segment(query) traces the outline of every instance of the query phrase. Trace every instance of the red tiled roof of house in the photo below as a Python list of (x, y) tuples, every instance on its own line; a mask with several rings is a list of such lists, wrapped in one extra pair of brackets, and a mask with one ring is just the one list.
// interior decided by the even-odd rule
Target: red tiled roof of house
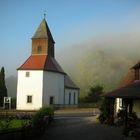
[(130, 99), (135, 98), (133, 99), (137, 98), (136, 99), (140, 98), (140, 80), (136, 80), (130, 84), (123, 87), (117, 89), (106, 94), (105, 97), (114, 98), (132, 98)]
[(57, 72), (65, 74), (65, 73), (61, 67), (60, 66), (55, 59), (50, 56), (46, 55), (31, 55), (25, 62), (24, 64), (20, 66), (17, 70), (41, 70), (50, 71)]
[(132, 69), (130, 70), (129, 71), (122, 81), (121, 82), (119, 87), (122, 87), (127, 85), (135, 81), (135, 71)]

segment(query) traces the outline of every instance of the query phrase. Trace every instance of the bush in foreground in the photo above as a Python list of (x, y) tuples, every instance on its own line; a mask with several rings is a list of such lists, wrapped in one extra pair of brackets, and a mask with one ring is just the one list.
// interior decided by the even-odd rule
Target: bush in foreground
[(49, 119), (53, 118), (54, 112), (53, 108), (49, 107), (44, 107), (40, 109), (35, 115), (34, 117), (33, 115), (32, 124), (33, 126), (40, 125), (41, 122), (45, 121), (45, 118), (48, 117)]
[(106, 99), (105, 98), (102, 102), (101, 106), (100, 107), (101, 114), (100, 115), (98, 119), (99, 119), (100, 123), (106, 123), (104, 122), (108, 123), (109, 119), (109, 114), (110, 116), (109, 109), (109, 101)]
[(35, 139), (39, 139), (39, 138), (45, 131), (49, 123), (53, 118), (54, 114), (54, 112), (53, 108), (49, 107), (45, 107), (41, 108), (39, 111), (38, 110), (34, 116), (33, 116), (31, 125), (30, 125), (25, 128), (22, 129), (24, 129), (23, 133), (23, 137), (26, 138)]

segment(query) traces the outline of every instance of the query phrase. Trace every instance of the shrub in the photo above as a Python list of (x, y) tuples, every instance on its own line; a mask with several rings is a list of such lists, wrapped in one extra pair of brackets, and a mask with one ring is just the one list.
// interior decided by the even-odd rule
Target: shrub
[(109, 120), (110, 113), (109, 112), (109, 103), (108, 99), (105, 98), (105, 100), (104, 98), (100, 107), (101, 114), (100, 115), (98, 118), (101, 123), (104, 123), (105, 121), (108, 122)]
[(117, 117), (117, 118), (121, 118), (123, 121), (125, 118), (125, 110), (121, 109), (122, 110), (118, 110)]
[(123, 110), (118, 110), (116, 121), (116, 125), (123, 125), (123, 124), (125, 120), (125, 110), (121, 109)]
[(98, 118), (101, 124), (105, 122), (106, 118), (104, 116), (102, 112)]
[(82, 99), (84, 102), (91, 103), (96, 103), (100, 101), (101, 100), (101, 96), (103, 93), (103, 86), (98, 85), (90, 87), (88, 94), (85, 98), (84, 100)]
[(30, 125), (31, 123), (31, 121), (26, 119), (27, 120), (23, 119), (19, 119), (21, 120), (10, 117), (6, 117), (8, 118), (2, 119), (0, 121), (0, 129), (3, 130), (10, 129), (19, 128), (23, 128), (24, 126), (24, 128)]
[[(45, 131), (48, 124), (50, 120), (49, 119), (49, 118), (53, 118), (54, 113), (53, 108), (48, 107), (44, 107), (42, 108), (38, 111), (37, 111), (35, 115), (32, 116), (32, 118), (32, 120), (30, 124), (29, 125), (25, 125), (27, 124), (26, 122), (22, 124), (24, 125), (22, 126), (26, 126), (21, 128), (23, 128), (22, 134), (22, 138), (25, 139), (40, 139), (40, 135), (41, 137)], [(31, 116), (29, 116), (25, 114), (20, 114), (19, 116), (23, 118), (27, 118), (31, 117)]]
[(42, 108), (37, 112), (33, 118), (32, 122), (33, 124), (33, 126), (37, 126), (41, 124), (41, 121), (42, 123), (44, 121), (44, 117), (49, 116), (47, 117), (53, 118), (54, 112), (53, 108), (48, 107), (44, 107)]
[(134, 112), (130, 114), (129, 113), (129, 117), (133, 120), (137, 120), (138, 118), (136, 112)]
[(9, 118), (4, 119), (6, 120), (0, 120), (0, 129), (8, 129), (11, 123), (11, 119)]
[[(128, 126), (131, 127), (135, 127), (136, 126), (136, 122), (138, 118), (137, 117), (136, 113), (134, 112), (130, 114), (128, 114), (128, 119), (127, 117), (128, 121), (127, 119), (128, 123)], [(123, 125), (123, 124), (125, 121), (125, 110), (123, 109), (121, 110), (119, 110), (117, 114), (117, 124), (119, 125)]]

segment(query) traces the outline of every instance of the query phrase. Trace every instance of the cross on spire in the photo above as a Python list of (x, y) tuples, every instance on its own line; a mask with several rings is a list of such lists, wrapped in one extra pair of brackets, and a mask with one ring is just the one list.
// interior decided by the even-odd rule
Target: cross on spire
[(44, 19), (46, 19), (46, 10), (44, 10)]

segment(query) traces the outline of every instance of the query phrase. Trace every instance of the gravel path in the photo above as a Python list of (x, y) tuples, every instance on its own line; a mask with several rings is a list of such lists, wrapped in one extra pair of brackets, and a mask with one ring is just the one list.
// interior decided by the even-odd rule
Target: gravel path
[(92, 117), (57, 117), (52, 123), (44, 135), (41, 140), (124, 140), (124, 139), (121, 133), (122, 133), (122, 129), (121, 128), (104, 125), (97, 123), (97, 120), (95, 116), (90, 116)]

